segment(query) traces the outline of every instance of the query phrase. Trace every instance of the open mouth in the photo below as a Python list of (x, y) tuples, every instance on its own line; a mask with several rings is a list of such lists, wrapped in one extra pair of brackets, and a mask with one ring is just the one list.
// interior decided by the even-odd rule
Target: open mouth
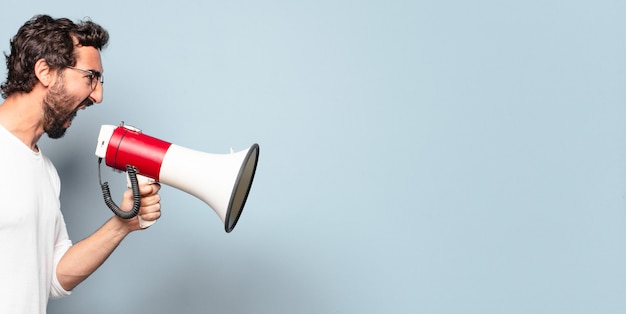
[(93, 105), (93, 101), (92, 101), (87, 98), (82, 102), (69, 114), (67, 120), (66, 118), (65, 128), (69, 128), (70, 127), (73, 120), (77, 115), (79, 110), (83, 110), (92, 105)]

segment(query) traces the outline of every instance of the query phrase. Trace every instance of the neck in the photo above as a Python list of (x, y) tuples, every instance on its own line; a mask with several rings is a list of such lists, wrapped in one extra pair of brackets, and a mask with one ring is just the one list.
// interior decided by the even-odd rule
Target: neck
[(43, 113), (41, 103), (43, 98), (38, 96), (36, 90), (27, 94), (22, 93), (9, 96), (0, 107), (0, 124), (34, 151), (38, 151), (37, 144), (44, 132), (43, 127)]

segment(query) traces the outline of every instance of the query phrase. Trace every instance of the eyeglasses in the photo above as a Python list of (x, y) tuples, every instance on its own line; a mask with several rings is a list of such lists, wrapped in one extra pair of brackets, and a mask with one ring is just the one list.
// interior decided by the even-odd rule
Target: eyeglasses
[(92, 90), (96, 88), (99, 80), (100, 84), (104, 84), (104, 80), (103, 75), (101, 72), (94, 70), (87, 70), (74, 67), (70, 66), (65, 66), (68, 68), (76, 70), (87, 74), (84, 76), (89, 78), (89, 79)]

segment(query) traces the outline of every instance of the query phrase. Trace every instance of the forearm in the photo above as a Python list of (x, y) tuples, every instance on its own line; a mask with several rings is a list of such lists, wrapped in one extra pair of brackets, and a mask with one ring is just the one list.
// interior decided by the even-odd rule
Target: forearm
[[(124, 219), (114, 216), (95, 232), (95, 233), (70, 247), (61, 259), (57, 267), (56, 272), (58, 280), (62, 287), (68, 291), (72, 290), (100, 267), (128, 234), (134, 231), (143, 229), (139, 226), (138, 218)], [(160, 188), (160, 184), (148, 184), (140, 186), (141, 198), (141, 206), (139, 214), (146, 220), (150, 221), (160, 218), (160, 196), (157, 194)], [(119, 207), (128, 209), (132, 207), (133, 197), (131, 190), (127, 190), (124, 194), (121, 206)]]
[(69, 248), (60, 261), (56, 270), (58, 279), (63, 288), (68, 291), (72, 290), (100, 267), (117, 247), (120, 243), (131, 231), (128, 224), (115, 217), (109, 220), (99, 229), (93, 234)]

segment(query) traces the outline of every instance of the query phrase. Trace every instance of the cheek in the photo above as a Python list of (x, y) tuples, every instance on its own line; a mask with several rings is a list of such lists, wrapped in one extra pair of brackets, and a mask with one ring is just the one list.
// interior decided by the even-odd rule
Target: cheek
[(55, 90), (50, 90), (46, 96), (46, 100), (47, 104), (56, 110), (56, 111), (63, 112), (71, 111), (74, 108), (72, 108), (77, 101), (78, 97), (74, 97), (63, 89), (57, 89)]
[(57, 86), (53, 86), (57, 94), (61, 94), (68, 98), (79, 99), (81, 100), (87, 98), (91, 93), (91, 86), (87, 84), (87, 79), (81, 78), (82, 79), (70, 80), (64, 80)]

